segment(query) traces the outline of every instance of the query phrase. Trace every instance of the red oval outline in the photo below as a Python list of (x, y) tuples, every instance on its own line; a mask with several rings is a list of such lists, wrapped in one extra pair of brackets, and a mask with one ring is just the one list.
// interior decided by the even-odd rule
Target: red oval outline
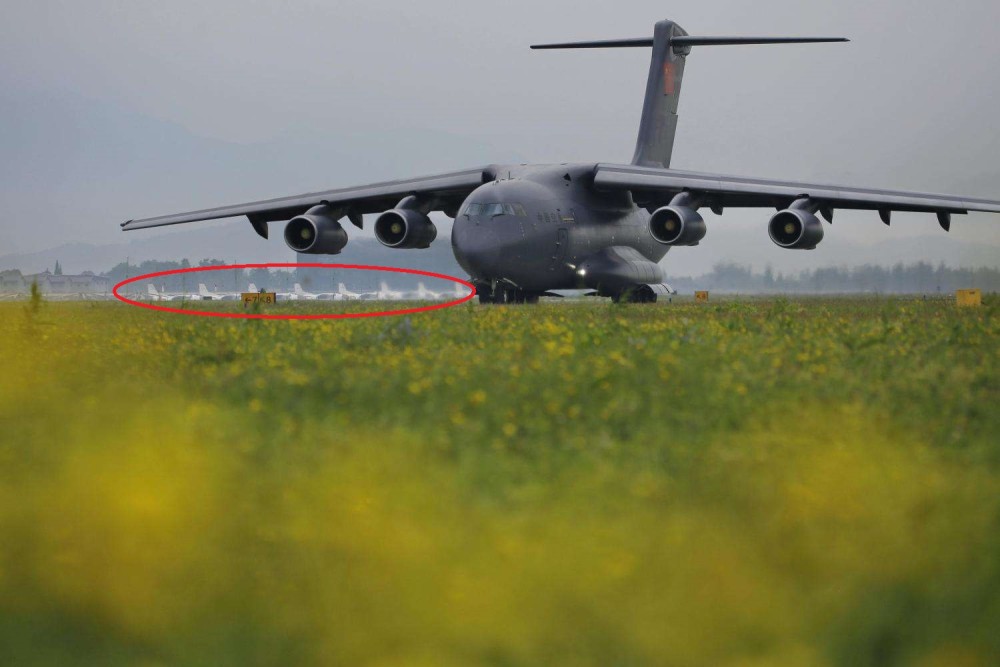
[[(126, 279), (116, 284), (112, 290), (115, 298), (127, 304), (158, 311), (203, 317), (217, 317), (237, 319), (271, 319), (275, 320), (314, 319), (344, 319), (404, 315), (441, 309), (459, 305), (471, 300), (477, 293), (474, 285), (458, 278), (444, 274), (405, 268), (367, 265), (313, 263), (256, 263), (184, 268), (145, 274)], [(188, 273), (230, 270), (260, 269), (262, 268), (330, 268), (381, 271), (410, 274), (447, 280), (464, 285), (471, 290), (469, 295), (460, 299), (413, 308), (394, 310), (352, 313), (300, 314), (273, 314), (199, 311), (155, 305), (149, 302), (136, 301), (119, 294), (119, 288), (140, 281), (158, 277)]]

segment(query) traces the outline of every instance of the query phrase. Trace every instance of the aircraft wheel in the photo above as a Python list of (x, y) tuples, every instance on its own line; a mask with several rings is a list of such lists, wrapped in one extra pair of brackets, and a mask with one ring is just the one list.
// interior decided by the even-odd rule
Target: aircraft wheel
[(612, 296), (613, 303), (655, 303), (657, 300), (657, 296), (653, 290), (647, 285), (637, 285), (624, 290), (617, 295)]
[(516, 304), (537, 303), (539, 299), (539, 295), (526, 292), (517, 288), (502, 286), (498, 286), (490, 293), (488, 286), (479, 292), (480, 299), (480, 303), (487, 304)]
[(474, 283), (474, 284), (480, 304), (490, 304), (494, 303), (494, 295), (490, 285), (482, 283)]

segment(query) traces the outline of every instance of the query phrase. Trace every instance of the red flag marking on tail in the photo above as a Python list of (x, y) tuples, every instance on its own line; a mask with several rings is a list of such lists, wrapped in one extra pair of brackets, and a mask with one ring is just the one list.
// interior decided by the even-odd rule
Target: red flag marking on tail
[(664, 95), (673, 95), (675, 92), (675, 72), (673, 64), (669, 62), (664, 64)]

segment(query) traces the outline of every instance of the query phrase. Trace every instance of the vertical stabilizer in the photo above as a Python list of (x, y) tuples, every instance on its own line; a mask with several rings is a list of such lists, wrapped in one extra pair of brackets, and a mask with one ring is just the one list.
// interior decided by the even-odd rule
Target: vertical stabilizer
[(848, 40), (842, 37), (735, 37), (691, 36), (673, 21), (663, 20), (655, 24), (653, 37), (545, 44), (533, 45), (531, 49), (578, 49), (652, 47), (652, 53), (643, 110), (632, 164), (651, 167), (668, 168), (670, 164), (678, 118), (677, 113), (686, 58), (693, 46), (788, 44), (843, 42)]
[(672, 21), (664, 20), (655, 23), (651, 60), (636, 146), (632, 164), (637, 165), (666, 168), (670, 166), (678, 118), (677, 111), (688, 47), (673, 45), (673, 38), (687, 35), (685, 30)]

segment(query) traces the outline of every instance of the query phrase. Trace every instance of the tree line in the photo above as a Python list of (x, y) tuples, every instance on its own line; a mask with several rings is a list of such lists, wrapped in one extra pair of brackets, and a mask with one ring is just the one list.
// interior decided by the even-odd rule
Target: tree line
[(697, 290), (714, 290), (723, 292), (756, 293), (912, 293), (922, 294), (948, 293), (958, 289), (979, 288), (986, 292), (1000, 292), (1000, 270), (993, 268), (951, 268), (941, 264), (935, 266), (925, 261), (909, 264), (898, 263), (890, 267), (867, 265), (856, 267), (826, 267), (790, 274), (776, 273), (770, 265), (762, 272), (754, 272), (750, 267), (734, 263), (719, 263), (707, 274), (697, 277), (671, 277), (666, 280), (671, 286), (682, 292)]

